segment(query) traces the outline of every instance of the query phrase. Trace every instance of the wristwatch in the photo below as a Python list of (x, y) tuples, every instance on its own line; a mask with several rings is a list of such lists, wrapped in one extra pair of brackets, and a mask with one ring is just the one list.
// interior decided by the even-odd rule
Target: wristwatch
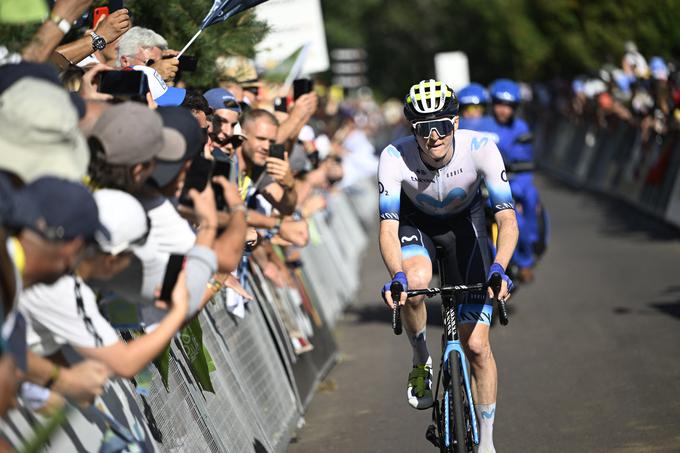
[(71, 27), (71, 23), (57, 14), (51, 13), (49, 16), (49, 20), (53, 22), (64, 34), (66, 34), (70, 31)]
[(97, 35), (94, 31), (90, 33), (92, 40), (92, 45), (93, 51), (99, 51), (103, 50), (106, 46), (107, 44), (106, 39), (98, 35)]

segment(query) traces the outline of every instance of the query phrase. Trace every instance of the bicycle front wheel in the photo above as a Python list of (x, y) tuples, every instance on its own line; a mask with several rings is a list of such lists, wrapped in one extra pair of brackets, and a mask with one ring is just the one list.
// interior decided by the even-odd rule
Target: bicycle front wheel
[(467, 413), (465, 409), (466, 401), (461, 368), (461, 363), (458, 351), (451, 351), (448, 360), (448, 364), (450, 379), (448, 385), (447, 391), (449, 395), (449, 426), (451, 438), (449, 449), (450, 453), (467, 453), (471, 450), (467, 449), (472, 443), (469, 437), (469, 422)]

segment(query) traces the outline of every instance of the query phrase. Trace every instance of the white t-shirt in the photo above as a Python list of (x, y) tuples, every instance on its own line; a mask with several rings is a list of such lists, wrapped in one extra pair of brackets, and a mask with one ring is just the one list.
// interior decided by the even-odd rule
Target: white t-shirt
[[(94, 335), (88, 331), (83, 316), (78, 312), (75, 289), (75, 279), (71, 276), (64, 276), (52, 285), (38, 284), (31, 287), (22, 293), (19, 300), (19, 308), (26, 318), (27, 322), (27, 342), (32, 351), (40, 355), (49, 355), (55, 352), (64, 344), (70, 344), (71, 346), (92, 348), (97, 347)], [(99, 311), (97, 306), (95, 294), (88, 285), (78, 278), (80, 283), (80, 287), (85, 315), (90, 318), (94, 330), (102, 340), (100, 347), (111, 346), (120, 340), (115, 330)]]

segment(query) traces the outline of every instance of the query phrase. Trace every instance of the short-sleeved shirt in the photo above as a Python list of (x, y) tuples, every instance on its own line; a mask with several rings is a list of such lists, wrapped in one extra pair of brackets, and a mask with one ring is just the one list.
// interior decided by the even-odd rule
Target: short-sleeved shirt
[[(62, 345), (67, 344), (76, 347), (84, 347), (89, 348), (110, 346), (118, 342), (119, 338), (115, 330), (99, 311), (97, 304), (96, 296), (90, 287), (78, 277), (64, 276), (52, 285), (40, 284), (34, 285), (24, 291), (19, 298), (19, 308), (26, 318), (28, 324), (27, 339), (30, 349), (40, 355), (49, 355), (57, 351)], [(83, 316), (78, 312), (76, 294), (76, 278), (78, 278), (85, 316), (90, 318), (94, 330), (102, 340), (102, 345), (97, 345), (94, 334), (88, 331)]]
[(418, 144), (413, 136), (404, 137), (387, 146), (381, 153), (378, 172), (380, 199), (380, 219), (400, 220), (400, 202), (402, 194), (408, 198), (418, 210), (432, 216), (450, 217), (466, 210), (477, 197), (482, 179), (488, 189), (494, 213), (506, 209), (514, 209), (514, 204), (503, 161), (498, 149), (493, 141), (477, 132), (458, 129), (454, 135), (454, 153), (450, 161), (442, 168), (432, 169), (422, 161)]

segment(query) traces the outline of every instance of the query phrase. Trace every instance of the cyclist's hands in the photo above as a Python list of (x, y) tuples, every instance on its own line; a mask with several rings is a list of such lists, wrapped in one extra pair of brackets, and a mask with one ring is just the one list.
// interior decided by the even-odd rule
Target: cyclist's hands
[(404, 305), (406, 301), (407, 297), (406, 291), (408, 290), (408, 282), (406, 276), (403, 272), (397, 272), (392, 279), (383, 286), (382, 293), (383, 300), (390, 309), (394, 308), (394, 303), (391, 292), (390, 288), (393, 283), (397, 282), (401, 284), (403, 288), (399, 302), (400, 305)]
[[(491, 277), (496, 273), (500, 274), (502, 279), (501, 288), (497, 298), (504, 301), (508, 299), (512, 290), (514, 286), (511, 279), (505, 274), (505, 271), (501, 265), (495, 262), (490, 268), (487, 278), (487, 282), (490, 283)], [(496, 297), (494, 293), (493, 288), (489, 287), (488, 290), (488, 295), (491, 299)]]

